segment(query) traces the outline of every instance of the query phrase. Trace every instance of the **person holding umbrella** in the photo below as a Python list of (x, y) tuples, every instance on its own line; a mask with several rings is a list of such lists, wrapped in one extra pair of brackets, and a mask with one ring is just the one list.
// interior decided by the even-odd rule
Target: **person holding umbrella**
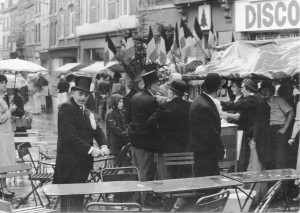
[[(6, 88), (7, 83), (7, 79), (5, 75), (1, 74), (0, 75), (0, 139), (1, 137), (0, 144), (1, 147), (0, 152), (0, 166), (5, 166), (9, 165), (16, 164), (15, 148), (14, 141), (14, 136), (11, 124), (11, 113), (15, 112), (16, 108), (15, 104), (9, 107), (8, 107), (7, 103), (4, 97), (5, 92), (6, 94), (7, 86)], [(0, 180), (3, 187), (3, 191), (0, 191), (0, 194), (3, 194), (5, 198), (10, 198), (14, 196), (14, 192), (9, 191), (7, 186), (6, 183), (6, 179), (4, 178)]]

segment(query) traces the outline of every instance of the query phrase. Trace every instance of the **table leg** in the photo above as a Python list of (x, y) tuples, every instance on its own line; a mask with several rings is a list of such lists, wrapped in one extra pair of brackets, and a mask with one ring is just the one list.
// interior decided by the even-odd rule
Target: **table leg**
[(285, 209), (288, 208), (289, 213), (290, 211), (290, 206), (287, 195), (287, 188), (285, 187), (285, 183), (284, 181), (281, 185), (282, 188), (284, 192), (285, 198), (286, 207), (285, 207), (283, 211), (287, 210)]
[[(256, 185), (256, 183), (253, 183), (253, 184), (249, 193), (248, 195), (244, 190), (240, 189), (242, 188), (237, 188), (246, 195), (247, 195), (247, 197), (242, 207), (241, 206), (241, 211), (242, 213), (249, 199), (253, 199), (251, 197), (251, 195)], [(238, 197), (238, 194), (237, 195)], [(239, 200), (239, 197), (238, 198)]]

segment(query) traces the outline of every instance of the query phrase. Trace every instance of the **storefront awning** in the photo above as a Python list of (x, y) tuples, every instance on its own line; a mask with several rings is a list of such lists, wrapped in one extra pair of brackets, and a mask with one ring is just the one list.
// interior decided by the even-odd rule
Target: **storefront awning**
[(104, 67), (104, 62), (100, 61), (102, 62), (96, 62), (93, 64), (82, 69), (80, 69), (80, 71), (87, 72), (91, 74), (100, 73), (102, 72), (100, 71), (109, 70), (115, 72), (124, 72), (125, 70), (118, 62), (114, 61), (110, 62), (105, 66)]
[(68, 63), (54, 70), (57, 72), (66, 73), (69, 71), (74, 71), (79, 69), (83, 67), (83, 66), (85, 66), (80, 63)]

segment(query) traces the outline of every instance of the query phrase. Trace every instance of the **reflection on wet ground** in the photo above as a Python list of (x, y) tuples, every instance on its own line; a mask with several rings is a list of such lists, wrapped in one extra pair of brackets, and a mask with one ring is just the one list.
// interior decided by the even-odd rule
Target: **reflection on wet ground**
[[(53, 111), (49, 112), (43, 111), (41, 115), (33, 115), (33, 121), (32, 125), (33, 129), (55, 131), (57, 131), (57, 112), (58, 112), (56, 103), (56, 99), (54, 96), (53, 101), (54, 105), (53, 107)], [(20, 200), (24, 197), (31, 191), (31, 187), (30, 182), (27, 177), (19, 177), (15, 179), (13, 178), (8, 179), (8, 185), (10, 189), (15, 192), (15, 197), (11, 199), (7, 200), (12, 203), (13, 206), (16, 206)], [(274, 199), (269, 207), (268, 211), (273, 212), (282, 212), (284, 208), (285, 204), (284, 205), (284, 200), (278, 200)], [(36, 205), (34, 201), (34, 197), (30, 195), (28, 202), (24, 203), (21, 207), (34, 206)], [(291, 201), (291, 211), (296, 213), (299, 209), (299, 202), (295, 202)], [(44, 205), (49, 204), (41, 188), (39, 188), (38, 191), (41, 196)], [(33, 105), (31, 102), (26, 105), (26, 109), (32, 113)], [(54, 206), (56, 199), (56, 197), (50, 199), (50, 207)], [(101, 128), (102, 126), (105, 132), (105, 124), (101, 122)], [(53, 172), (52, 168), (48, 168), (47, 172)], [(254, 206), (249, 210), (254, 210), (255, 208)], [(298, 195), (296, 191), (293, 196)], [(236, 176), (239, 176), (239, 173), (235, 173)], [(288, 173), (283, 175), (289, 175)], [(95, 166), (98, 167), (100, 166)], [(50, 184), (52, 183), (47, 183)]]

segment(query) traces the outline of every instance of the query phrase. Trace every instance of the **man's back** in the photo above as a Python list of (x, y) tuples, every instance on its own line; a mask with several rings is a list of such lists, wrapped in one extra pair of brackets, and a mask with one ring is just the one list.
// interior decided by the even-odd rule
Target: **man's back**
[(151, 149), (153, 149), (153, 146), (149, 143), (153, 142), (151, 140), (152, 136), (151, 135), (147, 129), (145, 124), (149, 117), (154, 113), (157, 108), (158, 104), (155, 99), (149, 91), (145, 90), (145, 91), (135, 94), (132, 99), (131, 104), (130, 112), (131, 122), (130, 129), (131, 141), (132, 145), (138, 148)]

